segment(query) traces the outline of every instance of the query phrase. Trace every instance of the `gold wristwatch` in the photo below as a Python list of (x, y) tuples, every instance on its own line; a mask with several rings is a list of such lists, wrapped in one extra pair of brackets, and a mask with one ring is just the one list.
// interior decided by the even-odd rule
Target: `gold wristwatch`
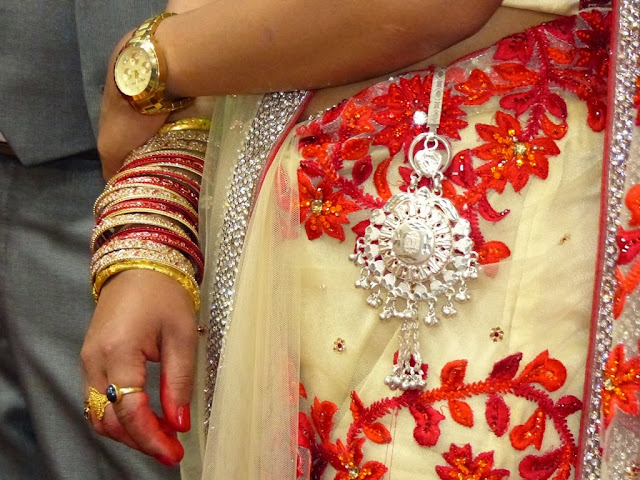
[(144, 22), (136, 31), (120, 52), (116, 60), (114, 71), (115, 82), (122, 95), (127, 98), (133, 107), (142, 114), (152, 114), (165, 113), (185, 107), (194, 99), (184, 98), (173, 99), (166, 96), (165, 86), (167, 71), (164, 56), (155, 41), (154, 33), (161, 21), (175, 14), (167, 12), (156, 16)]

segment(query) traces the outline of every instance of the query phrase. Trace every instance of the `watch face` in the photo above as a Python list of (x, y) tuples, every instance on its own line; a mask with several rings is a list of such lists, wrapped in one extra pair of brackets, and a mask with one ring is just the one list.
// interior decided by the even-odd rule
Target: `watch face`
[(115, 70), (115, 82), (122, 93), (129, 96), (135, 96), (140, 94), (145, 91), (150, 82), (152, 74), (152, 62), (148, 52), (139, 46), (134, 46), (128, 47), (121, 52), (116, 61)]

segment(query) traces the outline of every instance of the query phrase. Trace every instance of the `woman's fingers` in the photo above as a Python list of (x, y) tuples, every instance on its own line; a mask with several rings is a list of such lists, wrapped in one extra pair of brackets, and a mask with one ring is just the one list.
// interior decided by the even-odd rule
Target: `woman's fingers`
[(163, 336), (161, 350), (161, 360), (162, 368), (160, 392), (162, 406), (169, 425), (177, 431), (184, 432), (190, 430), (190, 403), (193, 391), (194, 383), (195, 355), (197, 336), (195, 322), (192, 328), (187, 329), (174, 329)]
[(137, 393), (124, 396), (121, 401), (111, 405), (119, 423), (124, 430), (139, 447), (140, 451), (152, 456), (165, 465), (175, 465), (181, 460), (184, 454), (184, 449), (176, 437), (174, 432), (165, 428), (160, 418), (150, 408), (148, 397), (146, 393)]
[[(195, 347), (197, 335), (191, 299), (178, 282), (158, 272), (132, 270), (115, 275), (103, 289), (81, 353), (86, 385), (95, 388), (91, 417), (92, 424), (97, 432), (150, 455), (167, 465), (173, 465), (181, 460), (184, 451), (176, 436), (176, 431), (186, 431), (189, 427), (189, 406), (193, 385)], [(169, 420), (160, 417), (151, 409), (147, 393), (143, 391), (132, 391), (128, 388), (144, 387), (146, 379), (146, 365), (148, 361), (162, 361), (162, 405)], [(107, 386), (112, 384), (120, 395), (117, 401), (104, 403)], [(97, 411), (105, 412), (103, 418), (98, 420)]]

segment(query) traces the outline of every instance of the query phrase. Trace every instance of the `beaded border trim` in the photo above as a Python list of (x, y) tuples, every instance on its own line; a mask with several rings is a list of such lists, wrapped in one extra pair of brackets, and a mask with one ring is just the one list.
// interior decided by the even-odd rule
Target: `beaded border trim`
[(224, 216), (217, 264), (213, 288), (213, 300), (211, 308), (209, 335), (207, 345), (207, 364), (208, 374), (204, 392), (206, 409), (204, 427), (207, 434), (218, 367), (223, 354), (226, 334), (230, 328), (229, 317), (232, 312), (237, 269), (243, 248), (246, 231), (254, 204), (256, 188), (270, 154), (295, 114), (306, 99), (307, 92), (297, 91), (266, 94), (263, 98), (240, 151), (227, 194), (226, 209)]
[[(609, 160), (606, 189), (608, 195), (606, 207), (606, 227), (604, 241), (601, 247), (601, 258), (600, 289), (598, 295), (598, 309), (596, 321), (595, 338), (591, 348), (589, 361), (591, 376), (586, 380), (585, 397), (589, 402), (585, 407), (580, 435), (583, 444), (582, 457), (578, 459), (578, 478), (585, 480), (595, 480), (601, 478), (603, 455), (601, 436), (604, 428), (601, 419), (601, 394), (603, 370), (612, 344), (613, 316), (613, 301), (616, 284), (615, 279), (615, 271), (617, 255), (616, 240), (628, 161), (630, 154), (633, 119), (633, 98), (635, 91), (635, 83), (638, 73), (638, 42), (640, 30), (640, 0), (619, 0), (619, 25), (616, 25), (618, 35), (613, 68), (615, 68), (613, 107), (610, 111), (613, 115), (613, 124), (608, 148)], [(625, 449), (623, 445), (609, 445), (608, 449), (615, 448)]]

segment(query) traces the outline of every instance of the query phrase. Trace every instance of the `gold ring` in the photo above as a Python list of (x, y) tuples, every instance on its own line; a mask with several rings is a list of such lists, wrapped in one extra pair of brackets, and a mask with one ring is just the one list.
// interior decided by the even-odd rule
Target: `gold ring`
[(105, 396), (108, 401), (115, 404), (120, 402), (123, 396), (130, 393), (140, 392), (144, 389), (141, 387), (119, 387), (114, 384), (110, 384), (106, 390)]
[(89, 391), (89, 396), (85, 403), (84, 414), (85, 418), (89, 419), (94, 414), (97, 420), (101, 421), (104, 415), (105, 409), (109, 401), (105, 395), (101, 393), (96, 389), (90, 386)]

